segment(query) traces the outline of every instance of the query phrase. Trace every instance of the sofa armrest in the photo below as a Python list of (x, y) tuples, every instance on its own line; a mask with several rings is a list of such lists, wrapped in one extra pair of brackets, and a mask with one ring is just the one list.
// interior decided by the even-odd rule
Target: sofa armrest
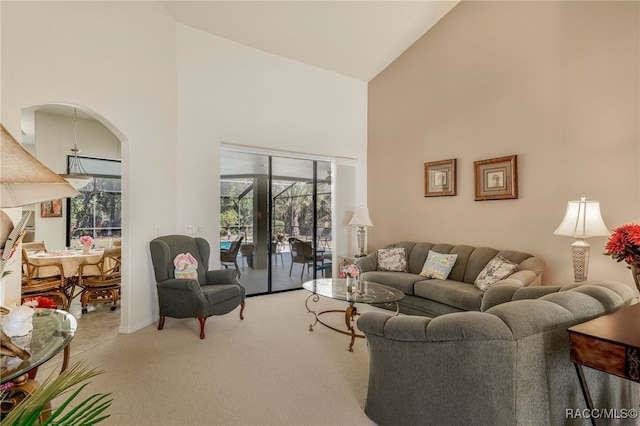
[[(539, 258), (535, 257), (531, 257), (522, 261), (519, 265), (519, 271), (514, 274), (510, 277), (517, 276), (523, 282), (525, 286), (532, 285), (542, 285), (542, 276), (544, 269), (545, 265), (543, 261)], [(527, 274), (518, 275), (518, 274), (527, 272)]]
[(357, 266), (359, 266), (362, 272), (366, 272), (375, 271), (377, 268), (377, 259), (376, 252), (367, 255), (363, 257), (356, 258), (354, 262)]
[(163, 303), (162, 300), (172, 300), (176, 298), (184, 299), (189, 297), (195, 303), (206, 303), (206, 298), (197, 279), (181, 279), (171, 278), (157, 283), (158, 296), (160, 300), (159, 303)]

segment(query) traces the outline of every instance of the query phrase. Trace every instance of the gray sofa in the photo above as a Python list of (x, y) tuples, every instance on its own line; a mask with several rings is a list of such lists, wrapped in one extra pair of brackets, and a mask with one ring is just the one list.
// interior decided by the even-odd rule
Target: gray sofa
[[(501, 251), (492, 248), (463, 245), (405, 242), (400, 242), (384, 248), (404, 247), (407, 254), (408, 272), (399, 272), (379, 271), (378, 267), (376, 251), (354, 261), (362, 270), (361, 279), (389, 286), (403, 291), (406, 296), (399, 304), (401, 313), (433, 317), (448, 313), (481, 310), (484, 292), (474, 285), (475, 280), (485, 266), (497, 255), (519, 264), (519, 270), (507, 278), (493, 285), (511, 284), (523, 287), (540, 285), (545, 262), (529, 253), (505, 250)], [(457, 258), (447, 280), (429, 279), (419, 275), (426, 260), (429, 250), (443, 254), (457, 254)]]
[[(510, 285), (489, 288), (485, 297), (488, 309), (483, 312), (469, 312), (446, 314), (433, 319), (419, 316), (393, 316), (384, 312), (366, 312), (356, 321), (359, 328), (366, 336), (370, 353), (368, 387), (365, 406), (366, 414), (380, 426), (391, 425), (588, 425), (588, 420), (567, 418), (567, 410), (585, 410), (586, 406), (575, 370), (569, 358), (569, 339), (567, 328), (629, 305), (635, 294), (623, 283), (602, 281), (562, 287), (538, 287), (520, 288)], [(584, 367), (585, 374), (596, 409), (638, 409), (640, 402), (640, 384)], [(598, 420), (598, 424), (634, 425), (637, 419), (618, 419), (611, 421)]]

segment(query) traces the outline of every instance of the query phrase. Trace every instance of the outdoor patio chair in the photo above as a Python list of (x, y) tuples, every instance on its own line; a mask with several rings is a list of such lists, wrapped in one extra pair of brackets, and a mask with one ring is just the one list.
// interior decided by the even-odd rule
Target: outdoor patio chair
[(241, 236), (238, 240), (234, 241), (228, 249), (220, 249), (220, 261), (223, 266), (228, 269), (227, 263), (233, 263), (238, 274), (239, 278), (241, 275), (240, 269), (238, 265), (237, 260), (238, 253), (240, 249), (242, 241), (245, 238)]
[(301, 275), (301, 280), (304, 273), (304, 266), (307, 265), (307, 274), (313, 266), (315, 268), (318, 263), (322, 264), (323, 262), (321, 257), (315, 258), (313, 248), (311, 243), (303, 241), (292, 236), (289, 240), (292, 261), (289, 276), (291, 276), (293, 265), (294, 263), (298, 263), (302, 264)]

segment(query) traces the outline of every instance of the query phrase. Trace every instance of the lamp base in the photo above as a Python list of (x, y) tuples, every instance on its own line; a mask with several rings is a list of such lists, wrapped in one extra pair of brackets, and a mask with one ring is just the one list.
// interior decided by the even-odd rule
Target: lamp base
[(363, 257), (367, 255), (364, 251), (365, 235), (366, 232), (363, 226), (358, 226), (357, 235), (358, 248), (358, 252), (355, 257)]
[(576, 283), (583, 282), (587, 281), (588, 269), (590, 250), (590, 245), (583, 239), (577, 239), (572, 245), (572, 254), (574, 274), (574, 280)]

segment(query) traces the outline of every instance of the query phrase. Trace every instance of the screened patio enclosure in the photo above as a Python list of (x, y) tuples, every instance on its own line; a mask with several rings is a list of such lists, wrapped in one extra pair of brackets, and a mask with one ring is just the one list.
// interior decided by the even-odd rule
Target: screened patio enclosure
[[(249, 294), (261, 294), (300, 288), (304, 281), (331, 274), (332, 240), (332, 203), (331, 162), (230, 151), (223, 151), (221, 163), (220, 194), (220, 233), (221, 249), (229, 248), (233, 242), (243, 238), (236, 260), (240, 270), (240, 279)], [(301, 259), (291, 252), (290, 238), (298, 239), (313, 255), (306, 259)], [(225, 262), (224, 267), (235, 268), (233, 263)]]

